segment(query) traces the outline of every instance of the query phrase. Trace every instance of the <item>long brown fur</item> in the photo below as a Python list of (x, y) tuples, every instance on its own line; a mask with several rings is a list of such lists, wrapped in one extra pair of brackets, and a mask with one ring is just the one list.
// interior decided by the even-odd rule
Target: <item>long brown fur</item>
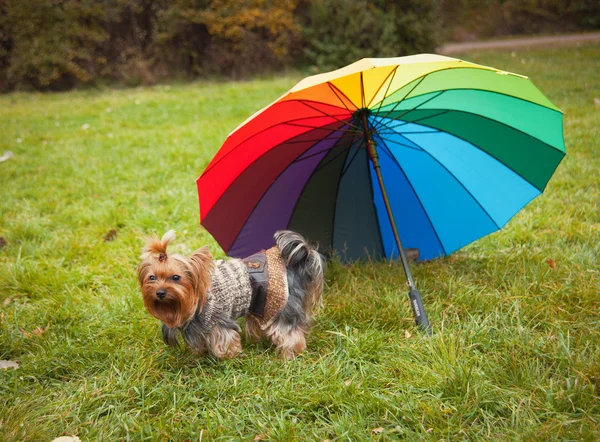
[[(174, 231), (168, 231), (162, 238), (152, 237), (142, 251), (141, 261), (138, 266), (138, 279), (145, 307), (150, 314), (163, 322), (163, 336), (169, 345), (177, 345), (177, 329), (183, 327), (193, 318), (197, 310), (204, 308), (212, 281), (211, 275), (215, 264), (208, 248), (204, 247), (198, 249), (189, 257), (167, 253), (168, 244), (175, 238)], [(287, 266), (298, 266), (299, 260), (304, 258), (309, 273), (314, 279), (304, 279), (302, 291), (305, 295), (300, 306), (292, 308), (293, 315), (302, 314), (302, 321), (290, 322), (290, 317), (282, 320), (283, 314), (266, 328), (262, 328), (256, 317), (250, 314), (246, 315), (246, 337), (256, 339), (266, 338), (276, 345), (281, 355), (288, 360), (306, 349), (306, 335), (309, 331), (314, 314), (321, 303), (321, 295), (323, 288), (323, 263), (316, 249), (304, 242), (301, 236), (293, 232), (280, 231), (276, 233), (275, 238), (283, 257), (287, 256)], [(215, 325), (203, 339), (193, 339), (188, 336), (188, 343), (195, 352), (207, 351), (218, 358), (227, 358), (234, 357), (242, 351), (240, 335), (235, 329)], [(302, 246), (309, 257), (298, 258), (296, 253)], [(174, 275), (179, 277), (176, 281)], [(158, 296), (160, 290), (162, 297)]]
[[(138, 278), (145, 306), (149, 313), (159, 319), (170, 328), (180, 327), (193, 316), (198, 305), (203, 306), (206, 301), (206, 295), (211, 282), (210, 276), (213, 265), (213, 259), (208, 248), (203, 247), (195, 251), (190, 258), (175, 254), (167, 255), (167, 246), (174, 238), (174, 231), (169, 231), (160, 239), (156, 237), (152, 238), (142, 252), (142, 260), (138, 266)], [(160, 289), (166, 290), (166, 297), (161, 300), (156, 298), (156, 292)], [(179, 281), (172, 280), (174, 275), (180, 275)], [(150, 280), (151, 276), (155, 276), (156, 280)]]

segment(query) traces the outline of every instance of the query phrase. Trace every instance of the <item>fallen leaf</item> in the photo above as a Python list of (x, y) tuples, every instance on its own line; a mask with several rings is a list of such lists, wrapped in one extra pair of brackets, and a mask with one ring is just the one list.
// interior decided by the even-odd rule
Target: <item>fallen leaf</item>
[(47, 326), (43, 328), (40, 326), (30, 332), (28, 332), (22, 328), (20, 328), (20, 330), (27, 338), (31, 338), (34, 335), (38, 336), (44, 334), (49, 328), (50, 324), (47, 325)]
[(16, 362), (7, 360), (0, 360), (0, 369), (6, 369), (10, 368), (17, 369), (19, 366), (20, 365)]
[(408, 330), (405, 330), (404, 334), (406, 339), (408, 339), (413, 336), (412, 335)]
[(556, 269), (556, 265), (554, 260), (550, 258), (551, 259), (547, 259), (546, 262), (554, 271)]
[(6, 298), (8, 299), (5, 299), (3, 303), (5, 306), (11, 303), (12, 301), (12, 299), (10, 298)]
[(371, 431), (375, 434), (379, 434), (383, 433), (384, 429), (381, 427), (379, 427), (374, 429)]
[(349, 386), (352, 382), (351, 380), (348, 380), (344, 382), (345, 386)]
[(256, 441), (260, 441), (264, 440), (267, 436), (262, 434), (261, 435), (257, 435), (253, 440)]
[(433, 428), (430, 428), (426, 430), (426, 433), (431, 434), (433, 432)]
[(600, 98), (596, 98), (598, 97), (594, 98), (594, 103), (596, 106), (600, 106)]
[(110, 229), (104, 237), (104, 240), (105, 242), (112, 241), (115, 239), (117, 235), (117, 231), (114, 229)]
[(39, 327), (32, 331), (32, 334), (36, 335), (40, 335), (44, 333), (47, 330), (48, 326), (44, 329), (43, 329), (40, 327)]
[(5, 151), (1, 157), (0, 155), (0, 162), (3, 162), (9, 159), (14, 156), (13, 152), (9, 151)]
[(81, 440), (76, 436), (62, 436), (53, 440), (52, 442), (81, 442)]

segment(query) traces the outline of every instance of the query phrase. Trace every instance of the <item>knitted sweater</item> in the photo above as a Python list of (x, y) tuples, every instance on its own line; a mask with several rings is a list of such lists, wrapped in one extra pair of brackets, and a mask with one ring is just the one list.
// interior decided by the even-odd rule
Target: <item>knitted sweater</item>
[(241, 260), (235, 259), (227, 261), (217, 261), (212, 277), (212, 282), (207, 294), (206, 302), (202, 310), (196, 316), (201, 323), (210, 330), (211, 330), (220, 318), (234, 320), (245, 315), (252, 300), (252, 289), (250, 279), (245, 264)]
[[(274, 247), (251, 257), (247, 260), (233, 259), (227, 261), (217, 260), (213, 273), (211, 285), (207, 293), (206, 302), (201, 310), (197, 311), (193, 319), (181, 328), (184, 339), (193, 346), (197, 338), (208, 334), (217, 325), (239, 329), (234, 320), (247, 314), (251, 305), (261, 304), (258, 316), (253, 308), (250, 314), (254, 314), (263, 330), (269, 326), (286, 305), (288, 297), (288, 287), (286, 271), (278, 248)], [(268, 281), (265, 299), (260, 300), (260, 285), (256, 285), (256, 279), (252, 276), (256, 263), (250, 258), (257, 257), (262, 254), (266, 263), (265, 268)]]

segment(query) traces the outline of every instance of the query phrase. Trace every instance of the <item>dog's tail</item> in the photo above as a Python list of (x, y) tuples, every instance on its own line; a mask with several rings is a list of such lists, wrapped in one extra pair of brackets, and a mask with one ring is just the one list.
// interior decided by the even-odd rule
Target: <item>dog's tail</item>
[(161, 262), (167, 258), (167, 254), (166, 253), (168, 244), (175, 239), (176, 235), (174, 230), (170, 230), (164, 234), (161, 239), (156, 236), (149, 240), (147, 244), (142, 251), (142, 259), (145, 259), (154, 254), (158, 255)]
[(310, 244), (299, 234), (292, 231), (284, 230), (275, 232), (274, 239), (277, 246), (280, 250), (283, 261), (288, 269), (293, 269), (299, 274), (301, 283), (307, 296), (304, 300), (305, 306), (312, 311), (321, 304), (321, 296), (323, 289), (324, 282), (325, 260), (316, 247)]

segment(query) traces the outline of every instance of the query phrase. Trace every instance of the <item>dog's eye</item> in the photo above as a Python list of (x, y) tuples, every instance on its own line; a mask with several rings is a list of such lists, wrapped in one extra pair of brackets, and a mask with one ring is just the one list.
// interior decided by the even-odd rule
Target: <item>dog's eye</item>
[(149, 278), (150, 281), (152, 281), (156, 280), (156, 276), (154, 275), (150, 275)]
[(179, 281), (181, 277), (179, 276), (181, 275), (173, 275), (172, 278), (173, 281)]

